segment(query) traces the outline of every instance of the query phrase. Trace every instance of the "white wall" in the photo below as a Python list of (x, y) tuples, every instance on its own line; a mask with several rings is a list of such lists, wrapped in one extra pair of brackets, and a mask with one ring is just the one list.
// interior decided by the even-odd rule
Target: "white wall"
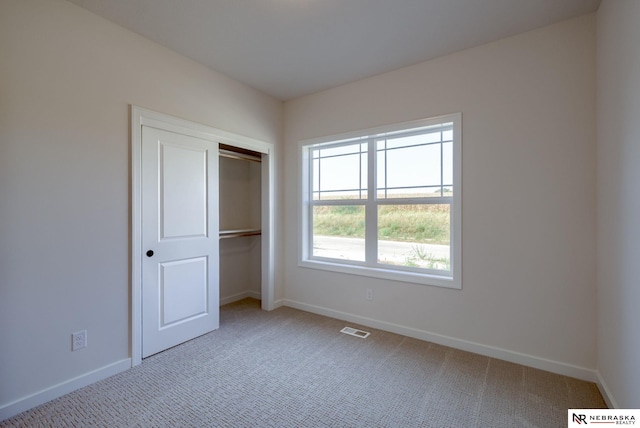
[(640, 25), (640, 3), (636, 0), (603, 0), (597, 13), (598, 157), (598, 369), (614, 405), (624, 408), (640, 408), (640, 197)]
[[(285, 103), (285, 293), (284, 303), (319, 312), (345, 316), (373, 325), (382, 326), (587, 378), (596, 376), (596, 248), (595, 31), (595, 18), (593, 14), (311, 95)], [(297, 267), (298, 235), (298, 141), (306, 139), (455, 112), (463, 113), (463, 290), (454, 290), (306, 269)], [(365, 287), (374, 289), (374, 302), (365, 301)]]
[[(282, 103), (200, 65), (62, 0), (1, 0), (0, 5), (0, 415), (16, 408), (15, 401), (129, 357), (130, 273), (130, 154), (129, 104), (133, 104), (276, 144), (281, 140)], [(88, 348), (72, 353), (70, 333), (83, 329), (88, 331)]]

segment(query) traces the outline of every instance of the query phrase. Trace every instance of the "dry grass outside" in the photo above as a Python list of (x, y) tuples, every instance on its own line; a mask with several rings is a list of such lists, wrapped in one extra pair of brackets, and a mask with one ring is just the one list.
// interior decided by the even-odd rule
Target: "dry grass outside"
[[(429, 205), (380, 205), (378, 211), (378, 238), (384, 240), (447, 245), (450, 239), (450, 206), (446, 204), (431, 204)], [(315, 206), (313, 211), (314, 235), (328, 236), (365, 238), (365, 210), (363, 206)]]

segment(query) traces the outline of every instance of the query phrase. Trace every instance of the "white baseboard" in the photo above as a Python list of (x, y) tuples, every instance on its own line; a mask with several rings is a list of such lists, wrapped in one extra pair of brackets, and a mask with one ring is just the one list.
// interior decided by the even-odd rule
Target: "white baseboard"
[(272, 309), (276, 309), (283, 306), (287, 306), (286, 305), (287, 300), (283, 299), (279, 299), (279, 300), (274, 301), (274, 308)]
[(359, 324), (365, 326), (406, 336), (439, 344), (445, 346), (490, 357), (579, 379), (597, 383), (599, 381), (595, 370), (555, 361), (495, 347), (455, 338), (413, 328), (377, 320), (291, 300), (283, 299), (282, 304), (289, 307)]
[(220, 306), (221, 306), (241, 300), (245, 298), (254, 298), (260, 300), (261, 298), (261, 293), (253, 291), (247, 291), (229, 296), (220, 298)]
[(614, 399), (612, 394), (605, 382), (604, 379), (599, 371), (596, 371), (597, 379), (596, 383), (598, 387), (600, 392), (604, 399), (607, 405), (611, 409), (616, 409), (620, 408), (617, 403)]
[(0, 421), (14, 416), (20, 413), (86, 386), (114, 375), (127, 370), (131, 367), (131, 359), (127, 358), (71, 379), (9, 403), (0, 405)]

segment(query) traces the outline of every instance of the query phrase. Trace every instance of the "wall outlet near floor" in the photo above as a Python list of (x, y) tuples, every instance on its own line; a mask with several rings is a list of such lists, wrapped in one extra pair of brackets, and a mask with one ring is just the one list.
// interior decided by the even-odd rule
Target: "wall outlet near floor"
[(78, 332), (72, 333), (72, 351), (76, 351), (80, 349), (88, 347), (87, 346), (87, 330), (83, 330)]
[(373, 299), (373, 290), (371, 288), (367, 288), (366, 290), (366, 294), (365, 296), (366, 300), (372, 301)]

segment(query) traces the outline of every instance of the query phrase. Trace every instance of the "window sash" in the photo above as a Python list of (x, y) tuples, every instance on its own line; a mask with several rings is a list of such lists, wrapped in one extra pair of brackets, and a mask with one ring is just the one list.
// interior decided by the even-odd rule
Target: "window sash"
[[(426, 273), (444, 276), (453, 276), (453, 269), (432, 269), (421, 267), (416, 268), (407, 266), (378, 262), (379, 250), (379, 236), (378, 207), (383, 206), (412, 205), (449, 205), (449, 223), (450, 227), (449, 246), (449, 256), (450, 264), (453, 265), (453, 198), (432, 198), (421, 199), (403, 199), (401, 203), (397, 200), (369, 201), (343, 200), (337, 201), (314, 201), (309, 204), (309, 238), (308, 259), (313, 260), (322, 260), (345, 265), (358, 265), (379, 268), (390, 268), (403, 271), (421, 273)], [(342, 258), (337, 258), (315, 255), (313, 245), (315, 236), (314, 229), (313, 208), (322, 206), (365, 206), (365, 234), (364, 238), (365, 248), (365, 261)]]

